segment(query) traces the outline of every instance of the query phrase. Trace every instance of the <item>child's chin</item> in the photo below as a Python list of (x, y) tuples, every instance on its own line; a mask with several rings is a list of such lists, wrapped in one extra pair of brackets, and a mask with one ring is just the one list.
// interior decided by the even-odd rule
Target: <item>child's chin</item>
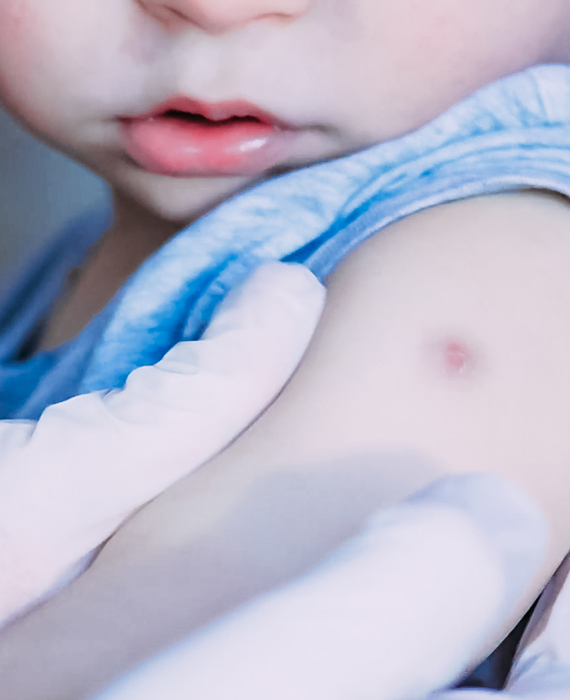
[(129, 168), (129, 172), (122, 174), (127, 176), (110, 181), (112, 189), (131, 199), (145, 209), (156, 216), (170, 222), (178, 223), (182, 226), (192, 221), (259, 180), (258, 178), (240, 176), (224, 177), (197, 177), (193, 178), (175, 177), (153, 174), (138, 168)]

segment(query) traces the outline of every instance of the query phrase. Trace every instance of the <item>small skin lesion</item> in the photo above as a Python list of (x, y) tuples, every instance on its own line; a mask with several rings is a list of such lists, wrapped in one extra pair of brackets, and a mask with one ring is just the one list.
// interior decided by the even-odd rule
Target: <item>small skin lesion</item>
[(464, 338), (452, 336), (441, 336), (436, 339), (426, 343), (428, 359), (431, 370), (435, 368), (438, 375), (451, 380), (465, 380), (470, 379), (477, 374), (479, 367), (478, 355), (472, 343)]
[(447, 376), (452, 377), (467, 377), (473, 374), (475, 367), (475, 359), (473, 351), (466, 342), (461, 340), (447, 338), (440, 343), (440, 351), (443, 368)]

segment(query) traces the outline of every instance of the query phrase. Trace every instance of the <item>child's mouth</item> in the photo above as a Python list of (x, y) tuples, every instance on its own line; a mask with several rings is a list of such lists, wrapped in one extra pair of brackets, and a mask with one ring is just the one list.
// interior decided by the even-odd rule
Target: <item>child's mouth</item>
[(287, 145), (296, 130), (280, 123), (254, 106), (244, 102), (231, 102), (208, 104), (182, 97), (171, 100), (152, 113), (120, 119), (123, 146), (130, 158), (143, 168), (154, 173), (176, 177), (256, 175), (275, 166), (287, 156)]

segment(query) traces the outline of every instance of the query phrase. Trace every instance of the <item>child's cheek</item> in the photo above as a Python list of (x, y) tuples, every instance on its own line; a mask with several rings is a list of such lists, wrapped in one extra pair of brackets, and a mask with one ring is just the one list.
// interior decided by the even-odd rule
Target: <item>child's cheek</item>
[(38, 25), (38, 17), (28, 0), (0, 0), (0, 98), (8, 107), (17, 108), (21, 98), (25, 95), (26, 87), (33, 83), (34, 74), (39, 63), (39, 46), (37, 29)]

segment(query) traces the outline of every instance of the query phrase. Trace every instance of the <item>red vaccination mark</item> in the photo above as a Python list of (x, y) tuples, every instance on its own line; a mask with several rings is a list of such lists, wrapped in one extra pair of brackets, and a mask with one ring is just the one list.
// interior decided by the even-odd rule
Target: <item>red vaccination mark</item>
[(447, 373), (451, 375), (465, 375), (471, 368), (473, 364), (473, 359), (468, 347), (463, 343), (456, 341), (448, 341), (443, 345), (444, 359), (444, 366)]

